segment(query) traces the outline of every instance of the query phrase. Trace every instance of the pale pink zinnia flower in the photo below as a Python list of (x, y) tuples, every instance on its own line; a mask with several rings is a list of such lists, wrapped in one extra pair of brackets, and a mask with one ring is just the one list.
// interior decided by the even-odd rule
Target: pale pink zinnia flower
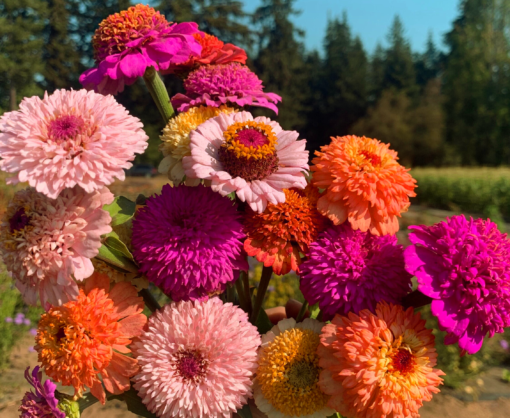
[(295, 188), (305, 189), (307, 183), (303, 172), (308, 169), (308, 151), (305, 150), (306, 140), (297, 141), (299, 134), (294, 131), (284, 131), (279, 124), (265, 117), (254, 118), (248, 111), (232, 114), (222, 114), (207, 121), (190, 133), (191, 156), (183, 157), (183, 167), (188, 178), (211, 180), (211, 188), (224, 196), (234, 192), (241, 201), (246, 202), (256, 212), (264, 211), (268, 202), (276, 204), (285, 202), (284, 189)]
[(108, 212), (102, 209), (103, 205), (112, 202), (114, 197), (107, 188), (87, 194), (79, 187), (63, 191), (57, 199), (53, 200), (31, 188), (20, 190), (9, 204), (0, 226), (0, 254), (17, 287), (22, 294), (26, 303), (33, 305), (37, 303), (38, 295), (43, 308), (47, 302), (53, 305), (60, 305), (76, 298), (79, 292), (75, 280), (81, 281), (93, 274), (94, 269), (90, 259), (96, 256), (101, 245), (100, 236), (112, 231), (110, 226), (111, 218)]
[(58, 90), (50, 95), (46, 94), (42, 100), (37, 96), (26, 98), (21, 102), (19, 111), (7, 112), (0, 119), (0, 170), (18, 174), (8, 179), (7, 184), (14, 184), (26, 181), (38, 191), (54, 199), (66, 188), (71, 188), (78, 185), (90, 193), (112, 183), (116, 179), (125, 180), (124, 169), (130, 168), (136, 153), (143, 153), (147, 145), (148, 137), (143, 130), (139, 119), (130, 115), (128, 111), (111, 96), (105, 96), (84, 90), (74, 91)]
[(230, 417), (252, 397), (252, 378), (257, 366), (257, 349), (261, 342), (257, 328), (250, 324), (246, 313), (230, 303), (224, 304), (218, 297), (203, 301), (171, 303), (150, 317), (147, 328), (132, 348), (141, 370), (134, 378), (135, 388), (149, 410), (161, 418), (223, 418)]

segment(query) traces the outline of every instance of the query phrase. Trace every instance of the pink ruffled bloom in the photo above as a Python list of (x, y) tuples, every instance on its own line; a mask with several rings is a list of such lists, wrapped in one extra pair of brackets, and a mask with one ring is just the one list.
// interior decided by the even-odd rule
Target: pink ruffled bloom
[(163, 15), (146, 5), (139, 4), (124, 11), (111, 15), (102, 21), (93, 38), (97, 67), (88, 70), (80, 76), (80, 82), (87, 89), (93, 89), (97, 92), (104, 94), (116, 94), (124, 90), (124, 86), (133, 84), (137, 78), (143, 76), (147, 68), (153, 67), (157, 70), (166, 70), (172, 65), (186, 62), (192, 56), (200, 56), (202, 47), (192, 35), (199, 33), (197, 24), (193, 22), (174, 24), (169, 23)]
[(114, 197), (107, 188), (87, 194), (79, 187), (64, 190), (57, 199), (53, 200), (29, 188), (17, 192), (7, 209), (0, 227), (0, 253), (7, 269), (11, 274), (26, 303), (36, 305), (39, 296), (43, 308), (47, 302), (53, 305), (60, 305), (77, 298), (79, 291), (76, 281), (81, 281), (93, 274), (94, 268), (90, 259), (96, 256), (101, 245), (100, 236), (111, 231), (111, 218), (108, 212), (102, 209), (102, 205), (111, 203)]
[(191, 107), (203, 105), (218, 107), (222, 105), (254, 106), (265, 107), (279, 113), (275, 104), (283, 99), (275, 93), (264, 93), (262, 82), (248, 67), (236, 62), (223, 65), (213, 65), (203, 66), (190, 73), (184, 83), (186, 94), (177, 94), (172, 99), (172, 105), (182, 112), (186, 111)]
[(247, 314), (230, 303), (224, 304), (218, 297), (202, 302), (182, 302), (169, 304), (151, 316), (146, 329), (132, 348), (134, 354), (140, 367), (140, 371), (134, 378), (134, 386), (147, 409), (161, 418), (222, 418), (229, 417), (245, 405), (252, 396), (252, 379), (257, 367), (257, 350), (262, 341), (256, 327), (249, 323)]
[(269, 202), (275, 204), (286, 202), (284, 189), (296, 188), (304, 189), (307, 184), (304, 173), (308, 168), (308, 151), (305, 150), (306, 140), (297, 140), (299, 135), (296, 131), (284, 131), (279, 124), (265, 117), (254, 118), (248, 111), (232, 114), (222, 114), (205, 122), (190, 134), (191, 156), (183, 157), (183, 166), (186, 176), (190, 178), (210, 180), (212, 189), (224, 196), (234, 192), (240, 200), (247, 203), (255, 212), (263, 212)]
[(410, 226), (409, 240), (414, 244), (407, 248), (404, 253), (407, 271), (416, 276), (418, 281), (418, 291), (432, 298), (431, 311), (438, 319), (440, 329), (448, 332), (444, 344), (453, 344), (458, 342), (460, 348), (469, 354), (473, 354), (479, 351), (487, 334), (491, 337), (496, 333), (502, 333), (505, 327), (510, 327), (510, 242), (506, 235), (498, 231), (497, 225), (489, 220), (475, 219), (467, 220), (462, 214), (429, 227), (425, 226)]
[(128, 111), (111, 96), (105, 96), (84, 90), (74, 91), (58, 90), (49, 96), (46, 92), (43, 100), (36, 96), (24, 99), (21, 103), (19, 111), (7, 112), (0, 119), (0, 170), (18, 174), (8, 179), (7, 184), (27, 182), (38, 191), (54, 199), (66, 188), (71, 188), (78, 185), (90, 193), (112, 183), (116, 179), (125, 180), (124, 169), (130, 168), (136, 153), (142, 154), (147, 146), (148, 137), (143, 130), (139, 119), (130, 115)]

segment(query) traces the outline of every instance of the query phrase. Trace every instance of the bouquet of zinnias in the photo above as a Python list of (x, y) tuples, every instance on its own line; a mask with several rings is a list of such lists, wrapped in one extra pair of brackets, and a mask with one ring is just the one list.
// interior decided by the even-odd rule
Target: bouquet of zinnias
[[(104, 19), (93, 37), (96, 65), (80, 77), (85, 90), (59, 90), (23, 100), (18, 111), (5, 113), (0, 120), (0, 169), (13, 174), (8, 183), (28, 182), (28, 188), (18, 191), (6, 209), (0, 228), (0, 255), (27, 304), (41, 304), (45, 311), (39, 322), (35, 346), (41, 366), (25, 373), (34, 390), (26, 394), (19, 409), (23, 418), (76, 417), (95, 400), (123, 399), (130, 410), (144, 417), (221, 418), (237, 414), (244, 418), (253, 416), (322, 418), (337, 414), (357, 418), (419, 418), (419, 407), (440, 389), (443, 372), (434, 368), (437, 358), (433, 334), (413, 308), (429, 303), (442, 331), (447, 331), (446, 344), (458, 343), (464, 354), (478, 352), (485, 338), (510, 326), (510, 243), (493, 222), (456, 216), (436, 225), (411, 227), (409, 248), (397, 244), (398, 216), (408, 209), (417, 184), (388, 145), (366, 137), (346, 136), (334, 138), (315, 155), (310, 168), (306, 141), (269, 118), (252, 116), (250, 106), (262, 106), (277, 112), (278, 94), (264, 92), (261, 80), (246, 66), (246, 52), (199, 30), (195, 23), (171, 23), (149, 6), (138, 5)], [(116, 179), (122, 180), (136, 155), (144, 152), (148, 139), (141, 124), (113, 96), (142, 77), (166, 124), (161, 137), (162, 160), (158, 170), (171, 180), (158, 194), (133, 201), (113, 196), (107, 187)], [(296, 271), (306, 303), (270, 317), (261, 307), (273, 273), (284, 274)], [(184, 80), (185, 93), (170, 98), (158, 73), (172, 74)], [(264, 264), (258, 289), (249, 287), (248, 256)], [(171, 301), (161, 308), (151, 292), (158, 287)], [(67, 393), (58, 392), (54, 381), (73, 389)], [(412, 291), (411, 276), (417, 277), (417, 289)]]

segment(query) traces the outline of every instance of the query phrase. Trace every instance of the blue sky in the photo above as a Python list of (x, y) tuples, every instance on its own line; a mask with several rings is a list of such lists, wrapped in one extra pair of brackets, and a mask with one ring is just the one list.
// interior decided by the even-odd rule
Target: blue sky
[[(353, 33), (360, 36), (367, 52), (373, 52), (377, 42), (385, 43), (387, 33), (395, 15), (399, 15), (403, 21), (407, 37), (410, 41), (414, 51), (423, 51), (430, 30), (438, 47), (443, 48), (443, 34), (450, 30), (452, 22), (458, 15), (458, 6), (459, 0), (296, 0), (296, 8), (302, 11), (301, 15), (294, 18), (296, 25), (306, 31), (305, 42), (308, 49), (316, 48), (321, 49), (328, 17), (341, 17), (344, 10), (347, 12), (348, 20)], [(247, 10), (251, 11), (259, 5), (259, 0), (244, 0)]]

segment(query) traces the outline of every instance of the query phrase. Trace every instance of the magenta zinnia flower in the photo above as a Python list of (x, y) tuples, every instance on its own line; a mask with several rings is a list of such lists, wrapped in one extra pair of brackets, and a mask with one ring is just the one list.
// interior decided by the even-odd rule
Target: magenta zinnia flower
[(190, 107), (204, 105), (218, 107), (222, 105), (234, 104), (240, 106), (256, 106), (269, 108), (278, 113), (278, 109), (275, 104), (283, 99), (275, 93), (264, 93), (262, 82), (249, 68), (239, 63), (234, 62), (223, 65), (214, 65), (202, 66), (190, 73), (184, 84), (186, 91), (185, 95), (179, 93), (172, 98), (172, 105), (182, 112), (187, 111)]
[(80, 82), (86, 89), (92, 89), (103, 94), (116, 94), (124, 90), (124, 86), (133, 84), (137, 78), (143, 76), (147, 68), (153, 67), (157, 70), (167, 70), (171, 64), (185, 63), (191, 56), (200, 56), (202, 48), (192, 35), (199, 33), (197, 24), (192, 22), (172, 24), (167, 21), (165, 17), (151, 7), (146, 5), (139, 4), (124, 11), (111, 15), (101, 22), (93, 37), (93, 43), (97, 67), (88, 70), (80, 76)]
[(16, 193), (9, 205), (0, 225), (0, 253), (7, 268), (15, 280), (16, 287), (20, 290), (26, 303), (33, 305), (37, 304), (38, 294), (43, 308), (47, 302), (53, 305), (60, 305), (76, 298), (79, 292), (75, 280), (81, 281), (90, 276), (94, 270), (91, 259), (96, 256), (101, 245), (100, 235), (111, 232), (111, 218), (108, 212), (102, 209), (103, 205), (112, 202), (114, 197), (107, 188), (88, 194), (78, 187), (63, 191), (57, 199), (53, 200), (31, 188), (24, 189)]
[(409, 238), (414, 245), (407, 248), (404, 253), (407, 270), (417, 277), (419, 291), (433, 299), (431, 306), (432, 313), (438, 317), (440, 329), (448, 332), (444, 344), (452, 344), (458, 342), (460, 348), (470, 354), (476, 353), (481, 348), (484, 338), (488, 333), (491, 338), (496, 333), (502, 333), (504, 328), (510, 326), (510, 243), (506, 235), (498, 231), (497, 225), (489, 220), (475, 219), (467, 220), (462, 214), (429, 227), (425, 226), (412, 226)]
[(279, 124), (265, 117), (254, 118), (248, 111), (229, 114), (222, 114), (203, 123), (195, 130), (190, 133), (191, 156), (183, 157), (183, 167), (188, 178), (211, 180), (213, 190), (225, 196), (234, 192), (241, 201), (248, 203), (254, 212), (264, 212), (268, 202), (276, 204), (285, 202), (284, 189), (296, 188), (304, 189), (307, 184), (304, 171), (308, 169), (308, 151), (305, 150), (306, 140), (297, 140), (299, 135), (296, 131), (284, 131)]
[(365, 308), (375, 312), (376, 305), (380, 300), (397, 304), (411, 289), (411, 276), (405, 269), (402, 246), (397, 244), (396, 235), (375, 236), (370, 233), (352, 229), (350, 225), (345, 223), (330, 228), (320, 234), (317, 240), (311, 244), (307, 259), (300, 266), (300, 288), (306, 300), (311, 304), (319, 303), (320, 308), (329, 319), (336, 314), (346, 315), (350, 312), (358, 313)]
[(261, 342), (257, 328), (250, 324), (246, 313), (230, 303), (225, 304), (217, 297), (204, 302), (186, 302), (172, 303), (150, 316), (147, 328), (132, 348), (140, 367), (140, 372), (134, 377), (135, 387), (147, 408), (161, 418), (179, 417), (184, 418), (222, 418), (230, 416), (247, 403), (252, 394), (252, 377), (257, 367), (257, 349)]
[(140, 263), (141, 271), (175, 301), (200, 299), (224, 290), (227, 283), (234, 281), (237, 277), (234, 271), (248, 269), (246, 258), (242, 252), (244, 235), (236, 206), (229, 198), (224, 198), (204, 186), (190, 187), (186, 186), (172, 187), (166, 184), (162, 189), (161, 195), (149, 198), (146, 206), (139, 210), (133, 222), (133, 236), (132, 241), (135, 259)]
[(127, 110), (110, 96), (104, 96), (84, 90), (74, 91), (58, 90), (50, 95), (45, 94), (43, 101), (38, 97), (25, 98), (21, 103), (19, 111), (5, 113), (0, 119), (0, 169), (18, 175), (7, 180), (8, 185), (26, 181), (38, 191), (52, 198), (56, 198), (65, 188), (71, 188), (78, 185), (90, 193), (112, 183), (117, 178), (124, 181), (125, 175), (123, 169), (130, 168), (136, 153), (142, 154), (147, 146), (148, 137), (143, 130), (139, 119), (130, 115)]
[(26, 392), (19, 409), (20, 413), (20, 418), (66, 418), (66, 414), (58, 408), (58, 401), (55, 395), (56, 385), (49, 378), (42, 384), (42, 373), (37, 365), (33, 370), (31, 376), (29, 375), (29, 366), (25, 372), (25, 379), (34, 387), (35, 392)]

